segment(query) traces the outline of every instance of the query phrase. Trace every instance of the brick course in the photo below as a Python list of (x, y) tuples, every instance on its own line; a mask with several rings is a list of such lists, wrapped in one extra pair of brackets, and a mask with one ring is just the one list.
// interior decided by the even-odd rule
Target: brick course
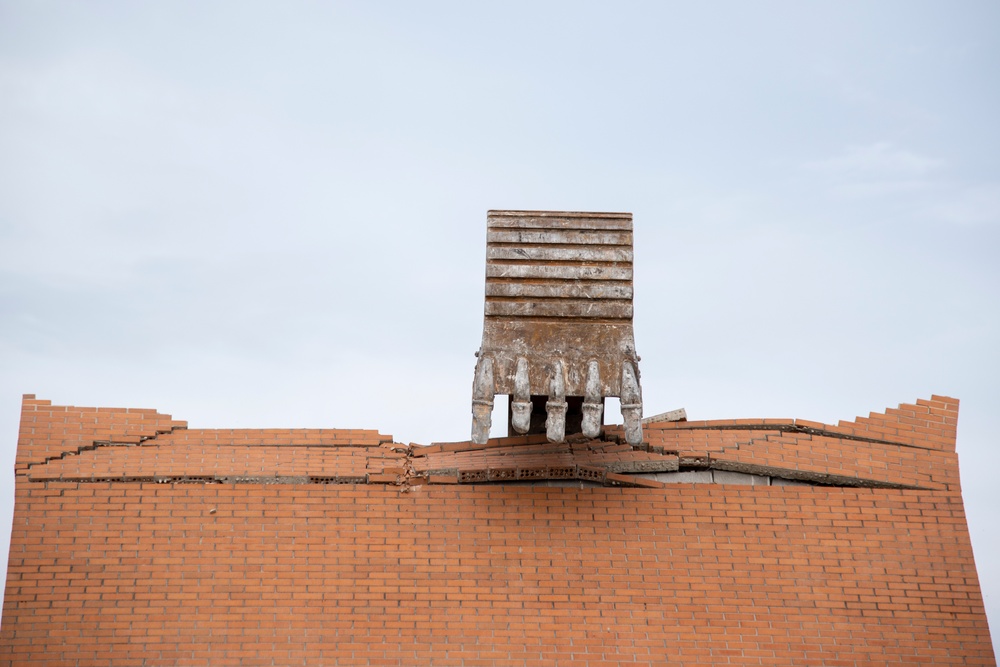
[[(315, 664), (556, 665), (762, 664), (766, 665), (995, 664), (960, 493), (954, 438), (958, 401), (939, 397), (836, 426), (788, 419), (649, 424), (643, 448), (634, 449), (614, 439), (553, 445), (535, 438), (411, 447), (369, 430), (196, 430), (153, 411), (109, 411), (55, 406), (25, 398), (17, 463), (15, 516), (0, 638), (0, 661), (29, 665), (311, 665)], [(805, 475), (811, 486), (661, 483), (621, 470), (664, 461), (723, 470), (749, 466), (791, 479)], [(516, 472), (571, 470), (578, 488), (548, 488), (517, 481)], [(502, 483), (458, 483), (464, 479), (492, 478), (514, 470)]]

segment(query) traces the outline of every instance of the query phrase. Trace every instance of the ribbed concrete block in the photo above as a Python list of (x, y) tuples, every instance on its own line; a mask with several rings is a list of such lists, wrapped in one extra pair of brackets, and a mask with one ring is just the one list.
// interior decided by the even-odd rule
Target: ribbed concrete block
[(570, 317), (632, 320), (633, 312), (632, 303), (623, 301), (561, 300), (555, 301), (487, 301), (485, 307), (485, 315), (491, 317)]
[(516, 264), (491, 264), (487, 266), (487, 278), (553, 279), (564, 280), (608, 280), (629, 281), (633, 280), (633, 272), (631, 267), (626, 267), (611, 265), (586, 266), (582, 265), (550, 265), (546, 264), (538, 265)]
[(633, 288), (631, 284), (612, 281), (591, 281), (575, 283), (555, 282), (504, 282), (488, 281), (486, 287), (486, 297), (507, 297), (577, 299), (619, 299), (632, 301), (633, 296)]
[(771, 486), (809, 486), (811, 485), (803, 481), (787, 479), (778, 477), (771, 477)]
[(632, 232), (610, 232), (582, 230), (505, 230), (503, 231), (489, 231), (487, 238), (488, 243), (500, 243), (519, 244), (523, 243), (540, 244), (567, 244), (632, 246)]
[(502, 260), (521, 261), (525, 260), (540, 261), (616, 262), (624, 262), (631, 263), (633, 259), (633, 252), (630, 247), (614, 246), (587, 246), (571, 247), (536, 245), (506, 245), (489, 247), (487, 257), (491, 260)]
[[(754, 485), (754, 477), (759, 477), (751, 474), (717, 470), (712, 470), (713, 482), (721, 484), (731, 484)], [(764, 480), (768, 479), (765, 476)]]
[(698, 470), (696, 471), (690, 471), (659, 473), (644, 475), (643, 476), (658, 481), (668, 483), (713, 483), (712, 470)]

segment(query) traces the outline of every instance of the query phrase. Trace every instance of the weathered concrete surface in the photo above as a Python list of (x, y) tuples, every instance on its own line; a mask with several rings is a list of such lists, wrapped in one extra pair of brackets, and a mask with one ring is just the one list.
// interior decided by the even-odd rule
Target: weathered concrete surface
[[(603, 424), (603, 404), (606, 397), (621, 398), (627, 442), (637, 445), (642, 442), (642, 399), (632, 322), (633, 275), (632, 216), (628, 213), (590, 213), (523, 211), (489, 211), (483, 339), (478, 355), (474, 395), (473, 443), (486, 443), (490, 418), (484, 414), (497, 393), (512, 396), (509, 421), (510, 434), (544, 432), (552, 442), (562, 442), (568, 432), (597, 437)], [(531, 417), (544, 404), (547, 418)]]
[(673, 410), (642, 418), (642, 424), (648, 424), (664, 422), (687, 421), (686, 409), (682, 408)]

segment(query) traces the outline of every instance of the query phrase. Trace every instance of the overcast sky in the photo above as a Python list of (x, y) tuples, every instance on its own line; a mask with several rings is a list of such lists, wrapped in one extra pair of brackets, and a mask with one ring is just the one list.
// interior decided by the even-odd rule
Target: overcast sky
[(486, 213), (490, 208), (631, 211), (635, 228), (635, 330), (647, 414), (685, 407), (690, 418), (797, 417), (832, 423), (938, 393), (962, 399), (958, 444), (967, 514), (994, 636), (1000, 634), (1000, 449), (996, 424), (1000, 393), (1000, 7), (991, 2), (667, 3), (480, 3), (0, 2), (0, 525), (9, 540), (16, 434), (22, 392), (61, 404), (155, 408), (198, 427), (375, 427), (405, 443), (468, 439), (472, 374), (482, 326)]

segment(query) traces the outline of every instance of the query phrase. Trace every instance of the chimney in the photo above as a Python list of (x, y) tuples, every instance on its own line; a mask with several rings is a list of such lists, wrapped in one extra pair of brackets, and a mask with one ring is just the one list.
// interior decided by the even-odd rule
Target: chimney
[(642, 400), (633, 330), (633, 261), (632, 214), (626, 213), (519, 211), (488, 211), (488, 224), (484, 330), (474, 377), (472, 441), (483, 445), (489, 437), (494, 395), (509, 395), (508, 435), (545, 432), (549, 441), (558, 442), (577, 432), (593, 439), (601, 435), (605, 397), (620, 398), (627, 442), (634, 445), (642, 443)]

